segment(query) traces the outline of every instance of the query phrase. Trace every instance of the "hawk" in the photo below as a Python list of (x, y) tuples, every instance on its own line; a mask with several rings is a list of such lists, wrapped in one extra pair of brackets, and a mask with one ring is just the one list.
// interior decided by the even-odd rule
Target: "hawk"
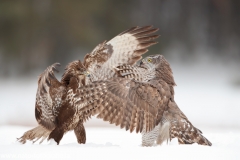
[(74, 106), (81, 112), (89, 113), (92, 115), (97, 115), (97, 117), (121, 127), (127, 130), (139, 132), (142, 132), (142, 146), (152, 146), (156, 140), (159, 145), (165, 140), (171, 139), (177, 137), (180, 144), (187, 144), (198, 143), (198, 144), (211, 146), (211, 142), (205, 138), (200, 130), (193, 126), (186, 116), (181, 111), (174, 100), (174, 89), (175, 83), (170, 65), (162, 55), (154, 55), (147, 57), (141, 61), (139, 66), (124, 65), (116, 67), (116, 72), (118, 73), (119, 77), (102, 81), (94, 81), (91, 85), (83, 86), (77, 89), (75, 95), (75, 102)]
[[(39, 125), (37, 127), (30, 130), (24, 133), (22, 137), (18, 139), (21, 143), (26, 143), (26, 139), (35, 142), (41, 138), (40, 144), (48, 137), (51, 132), (57, 126), (59, 122), (58, 122), (57, 118), (62, 107), (72, 102), (67, 102), (66, 98), (70, 93), (73, 89), (87, 84), (90, 80), (89, 73), (84, 67), (80, 61), (73, 61), (67, 65), (65, 73), (64, 73), (60, 82), (55, 78), (54, 71), (57, 72), (59, 71), (55, 68), (61, 64), (57, 63), (50, 66), (39, 76), (37, 94), (36, 93), (35, 113), (35, 117)], [(85, 143), (86, 140), (85, 129), (81, 120), (78, 121), (78, 117), (71, 115), (74, 120), (77, 119), (73, 124), (67, 126), (67, 129), (74, 130), (76, 136), (79, 143)], [(67, 117), (71, 112), (66, 112)]]
[(162, 86), (158, 89), (164, 93), (162, 97), (166, 98), (167, 104), (163, 113), (161, 118), (160, 123), (157, 124), (154, 129), (149, 132), (145, 129), (143, 129), (142, 136), (142, 146), (152, 146), (156, 140), (159, 145), (165, 140), (176, 138), (178, 138), (179, 144), (186, 144), (199, 143), (197, 144), (212, 146), (211, 142), (206, 139), (202, 134), (202, 132), (191, 124), (191, 123), (181, 110), (179, 108), (176, 103), (174, 99), (174, 86), (176, 85), (173, 77), (173, 73), (169, 63), (167, 61), (162, 55), (153, 55), (149, 56), (142, 60), (139, 66), (131, 66), (127, 65), (118, 67), (118, 73), (121, 77), (133, 79), (145, 83), (149, 83), (153, 86), (161, 85)]
[[(58, 144), (62, 138), (64, 133), (70, 130), (74, 130), (74, 131), (79, 143), (85, 143), (86, 139), (86, 135), (83, 123), (86, 120), (93, 114), (89, 110), (85, 111), (80, 111), (79, 105), (76, 105), (81, 98), (76, 96), (77, 93), (82, 86), (90, 85), (91, 86), (100, 81), (110, 79), (118, 76), (115, 71), (115, 68), (120, 65), (133, 65), (142, 58), (142, 55), (148, 51), (148, 47), (157, 43), (154, 39), (158, 38), (158, 35), (151, 35), (159, 29), (150, 26), (143, 27), (134, 27), (121, 33), (108, 42), (105, 41), (97, 46), (93, 51), (85, 56), (83, 63), (79, 61), (75, 61), (69, 64), (66, 68), (66, 70), (60, 82), (55, 78), (54, 73), (56, 70), (57, 63), (50, 66), (39, 76), (38, 87), (36, 98), (35, 111), (35, 116), (39, 125), (39, 126), (24, 133), (22, 137), (18, 139), (20, 142), (24, 143), (28, 140), (35, 141), (41, 139), (40, 143), (48, 137), (48, 139), (53, 138)], [(81, 106), (86, 106), (90, 102), (86, 102)], [(85, 100), (88, 100), (89, 95), (85, 95)], [(87, 92), (83, 94), (90, 93)]]

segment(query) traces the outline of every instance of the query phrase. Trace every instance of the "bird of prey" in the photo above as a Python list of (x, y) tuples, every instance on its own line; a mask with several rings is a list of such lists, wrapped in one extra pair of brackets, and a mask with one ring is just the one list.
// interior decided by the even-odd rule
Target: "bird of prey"
[(161, 98), (166, 101), (164, 112), (160, 112), (162, 117), (160, 123), (156, 124), (155, 128), (149, 132), (145, 129), (143, 129), (142, 136), (142, 146), (150, 146), (154, 145), (155, 140), (158, 144), (162, 144), (162, 142), (169, 139), (178, 138), (179, 144), (188, 144), (197, 143), (201, 145), (205, 145), (212, 146), (211, 142), (206, 139), (202, 134), (202, 132), (191, 124), (191, 123), (181, 110), (178, 107), (174, 99), (174, 86), (176, 85), (173, 77), (173, 73), (169, 63), (167, 61), (162, 55), (153, 55), (149, 56), (142, 60), (139, 66), (131, 66), (127, 65), (118, 67), (118, 74), (122, 77), (133, 79), (139, 82), (147, 83), (153, 86), (158, 87), (159, 92), (162, 93)]
[(180, 144), (187, 144), (198, 143), (198, 144), (211, 146), (211, 142), (204, 137), (199, 129), (195, 128), (178, 107), (174, 100), (174, 89), (175, 83), (170, 65), (162, 55), (152, 55), (154, 56), (149, 56), (142, 60), (139, 66), (124, 65), (116, 67), (116, 72), (118, 73), (119, 77), (102, 81), (96, 81), (89, 85), (78, 88), (75, 93), (73, 99), (75, 108), (79, 111), (82, 112), (90, 113), (90, 115), (97, 115), (97, 117), (121, 127), (127, 130), (139, 132), (142, 132), (142, 146), (152, 146), (156, 140), (159, 145), (165, 140), (171, 139), (177, 137)]
[[(55, 129), (59, 122), (58, 122), (57, 118), (62, 107), (67, 104), (66, 99), (69, 92), (72, 88), (76, 88), (87, 84), (90, 80), (89, 73), (84, 67), (80, 61), (74, 61), (68, 64), (60, 82), (57, 80), (54, 74), (54, 71), (58, 72), (56, 67), (60, 65), (58, 62), (50, 66), (39, 76), (37, 94), (36, 93), (35, 113), (35, 117), (39, 125), (37, 127), (30, 130), (24, 133), (24, 135), (20, 138), (18, 138), (19, 142), (24, 143), (28, 140), (35, 142), (41, 138), (40, 144), (48, 137), (51, 131)], [(68, 125), (66, 129), (70, 130), (74, 130), (76, 136), (79, 143), (85, 143), (86, 141), (85, 129), (81, 120), (76, 120), (76, 122), (70, 125)], [(72, 113), (66, 112), (66, 116)], [(70, 115), (74, 118), (77, 119), (74, 115)]]
[[(21, 143), (25, 143), (28, 140), (35, 141), (43, 138), (41, 142), (48, 137), (48, 139), (53, 138), (58, 144), (62, 138), (64, 133), (70, 130), (74, 130), (79, 143), (85, 143), (86, 139), (86, 135), (83, 122), (94, 114), (88, 110), (84, 111), (80, 111), (78, 103), (81, 99), (77, 93), (82, 86), (90, 86), (95, 85), (94, 82), (99, 82), (103, 80), (107, 80), (118, 76), (115, 71), (115, 68), (120, 65), (133, 65), (142, 58), (142, 54), (146, 53), (148, 47), (157, 43), (154, 39), (158, 38), (158, 35), (153, 35), (158, 29), (151, 26), (146, 26), (144, 27), (134, 27), (121, 33), (108, 42), (105, 41), (97, 46), (93, 51), (85, 56), (83, 63), (79, 61), (75, 61), (69, 64), (60, 82), (55, 78), (54, 73), (58, 64), (54, 64), (50, 66), (40, 75), (38, 83), (38, 88), (36, 97), (35, 114), (39, 126), (24, 133), (22, 137), (18, 139)], [(84, 99), (88, 100), (90, 95), (88, 95), (89, 91), (85, 91), (84, 94)], [(80, 105), (82, 107), (87, 106), (89, 102)], [(95, 103), (95, 100), (90, 101)]]

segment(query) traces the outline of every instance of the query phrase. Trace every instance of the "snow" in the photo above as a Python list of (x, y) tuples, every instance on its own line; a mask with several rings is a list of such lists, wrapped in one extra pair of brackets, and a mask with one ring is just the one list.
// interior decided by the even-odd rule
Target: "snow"
[(141, 147), (141, 135), (134, 133), (130, 134), (122, 129), (104, 127), (100, 128), (94, 127), (86, 127), (87, 137), (87, 144), (78, 144), (73, 132), (69, 132), (65, 134), (59, 146), (54, 142), (49, 142), (45, 141), (41, 144), (29, 142), (23, 145), (17, 142), (16, 138), (22, 135), (26, 130), (31, 129), (31, 127), (9, 126), (1, 126), (0, 131), (1, 135), (0, 140), (0, 159), (122, 159), (147, 159), (220, 159), (240, 159), (240, 154), (239, 150), (240, 146), (240, 130), (217, 130), (204, 128), (200, 128), (207, 134), (203, 134), (213, 143), (213, 146), (203, 146), (195, 144), (191, 145), (178, 145), (177, 140), (173, 139), (170, 143), (166, 143), (161, 146), (147, 147)]

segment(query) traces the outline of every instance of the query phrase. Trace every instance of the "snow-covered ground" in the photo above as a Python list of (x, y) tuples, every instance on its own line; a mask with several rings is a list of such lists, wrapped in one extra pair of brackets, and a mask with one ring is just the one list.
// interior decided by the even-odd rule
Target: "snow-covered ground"
[(210, 147), (206, 146), (201, 146), (196, 144), (190, 145), (178, 145), (177, 140), (173, 139), (170, 143), (166, 144), (166, 143), (161, 146), (149, 147), (141, 147), (141, 135), (133, 133), (131, 134), (123, 130), (116, 128), (105, 128), (107, 127), (100, 128), (86, 127), (87, 137), (87, 143), (83, 145), (79, 145), (76, 140), (74, 133), (72, 132), (67, 133), (63, 138), (59, 146), (51, 142), (44, 142), (40, 146), (38, 143), (34, 144), (28, 142), (23, 145), (16, 142), (16, 138), (22, 135), (26, 130), (30, 129), (29, 127), (9, 126), (0, 127), (0, 159), (110, 159), (121, 159), (119, 160), (128, 159), (132, 160), (134, 159), (138, 160), (143, 159), (147, 160), (150, 159), (212, 159), (240, 159), (240, 153), (239, 151), (240, 147), (240, 130), (225, 130), (221, 129), (217, 130), (211, 129), (201, 128), (207, 134), (203, 134), (214, 144)]
[(40, 145), (38, 143), (33, 145), (29, 143), (22, 145), (16, 142), (16, 138), (21, 136), (24, 132), (37, 125), (34, 115), (35, 96), (37, 87), (37, 77), (28, 79), (0, 79), (0, 141), (0, 159), (50, 159), (57, 158), (70, 159), (74, 158), (89, 159), (181, 159), (240, 159), (240, 87), (232, 83), (236, 78), (240, 78), (239, 69), (229, 64), (225, 64), (208, 62), (209, 65), (201, 64), (188, 66), (184, 64), (178, 65), (172, 61), (172, 66), (176, 83), (175, 92), (175, 100), (181, 109), (195, 126), (203, 131), (204, 135), (212, 142), (213, 146), (211, 147), (195, 145), (178, 145), (176, 139), (167, 145), (151, 147), (141, 147), (141, 135), (127, 132), (95, 118), (91, 119), (86, 125), (87, 137), (87, 144), (83, 145), (78, 145), (73, 131), (65, 135), (59, 146), (53, 145), (46, 142)]

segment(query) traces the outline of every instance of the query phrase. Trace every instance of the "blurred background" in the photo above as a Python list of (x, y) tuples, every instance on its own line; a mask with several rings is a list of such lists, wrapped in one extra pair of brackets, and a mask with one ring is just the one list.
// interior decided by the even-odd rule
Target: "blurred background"
[[(0, 125), (36, 125), (34, 114), (35, 98), (38, 76), (45, 68), (53, 63), (58, 62), (62, 64), (58, 77), (60, 78), (66, 64), (77, 59), (83, 60), (85, 54), (91, 52), (94, 47), (105, 40), (109, 40), (119, 33), (133, 26), (153, 25), (161, 29), (157, 32), (161, 35), (158, 45), (152, 46), (147, 54), (163, 54), (172, 66), (177, 87), (175, 87), (176, 100), (179, 106), (193, 123), (201, 127), (222, 127), (240, 129), (240, 32), (240, 1), (236, 0), (120, 0), (83, 1), (43, 0), (24, 0), (20, 1), (10, 0), (0, 0), (0, 101)], [(87, 123), (88, 126), (111, 126), (93, 117), (93, 120)]]

